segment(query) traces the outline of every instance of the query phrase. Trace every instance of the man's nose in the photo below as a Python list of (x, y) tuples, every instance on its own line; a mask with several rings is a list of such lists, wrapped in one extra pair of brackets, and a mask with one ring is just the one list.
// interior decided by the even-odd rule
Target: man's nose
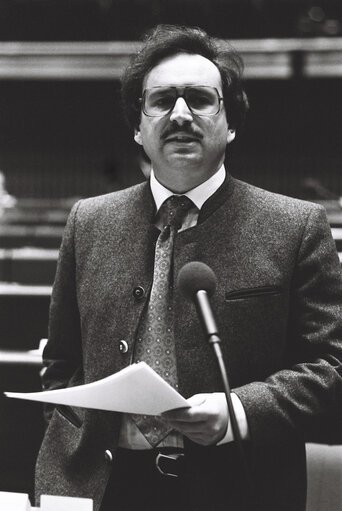
[(182, 97), (178, 97), (176, 101), (173, 109), (170, 116), (170, 121), (172, 122), (176, 122), (180, 124), (194, 120), (191, 112), (184, 98)]

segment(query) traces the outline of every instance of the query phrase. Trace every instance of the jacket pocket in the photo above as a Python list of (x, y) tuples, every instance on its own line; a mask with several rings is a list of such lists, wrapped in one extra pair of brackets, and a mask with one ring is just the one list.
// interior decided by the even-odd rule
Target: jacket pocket
[(282, 287), (274, 285), (270, 285), (268, 286), (263, 286), (251, 288), (245, 288), (228, 292), (226, 292), (225, 297), (226, 301), (242, 299), (256, 297), (266, 295), (276, 295), (282, 293)]
[(64, 405), (58, 405), (57, 407), (56, 405), (56, 410), (68, 421), (74, 426), (78, 428), (80, 428), (81, 427), (83, 423), (79, 416), (78, 416), (70, 406)]

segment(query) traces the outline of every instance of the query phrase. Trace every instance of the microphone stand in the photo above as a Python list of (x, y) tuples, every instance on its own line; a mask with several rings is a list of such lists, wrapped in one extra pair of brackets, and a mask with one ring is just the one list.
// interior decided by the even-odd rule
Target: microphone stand
[(231, 399), (231, 392), (229, 382), (225, 365), (220, 344), (221, 340), (218, 334), (216, 323), (212, 311), (209, 301), (207, 292), (204, 290), (199, 290), (196, 294), (195, 305), (196, 303), (196, 309), (208, 338), (208, 342), (213, 348), (218, 364), (221, 375), (225, 395), (227, 403), (230, 420), (231, 420), (233, 436), (241, 465), (242, 475), (247, 485), (249, 494), (252, 495), (252, 484), (248, 466), (244, 450), (240, 431)]

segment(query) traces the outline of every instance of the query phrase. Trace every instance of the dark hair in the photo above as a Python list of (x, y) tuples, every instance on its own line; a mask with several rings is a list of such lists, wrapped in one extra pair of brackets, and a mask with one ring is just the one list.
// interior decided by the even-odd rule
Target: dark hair
[(138, 128), (140, 123), (141, 107), (139, 99), (141, 98), (143, 81), (146, 75), (165, 58), (179, 53), (200, 54), (215, 64), (219, 71), (221, 76), (225, 109), (230, 126), (238, 131), (242, 127), (248, 108), (248, 101), (247, 96), (242, 87), (241, 80), (243, 69), (243, 63), (241, 58), (227, 42), (213, 39), (203, 30), (197, 27), (190, 27), (171, 25), (158, 25), (146, 34), (143, 40), (144, 44), (141, 49), (133, 58), (122, 78), (122, 98), (124, 112), (129, 125), (133, 128)]

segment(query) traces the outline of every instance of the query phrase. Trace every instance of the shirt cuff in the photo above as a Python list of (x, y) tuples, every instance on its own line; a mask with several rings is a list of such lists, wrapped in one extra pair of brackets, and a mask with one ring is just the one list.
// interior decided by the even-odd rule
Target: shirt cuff
[[(245, 411), (243, 406), (239, 398), (236, 394), (232, 392), (231, 395), (232, 404), (234, 409), (242, 440), (246, 440), (249, 439), (249, 432), (247, 419)], [(230, 442), (234, 441), (232, 427), (232, 423), (230, 419), (229, 420), (227, 430), (225, 436), (215, 445), (221, 445)]]

